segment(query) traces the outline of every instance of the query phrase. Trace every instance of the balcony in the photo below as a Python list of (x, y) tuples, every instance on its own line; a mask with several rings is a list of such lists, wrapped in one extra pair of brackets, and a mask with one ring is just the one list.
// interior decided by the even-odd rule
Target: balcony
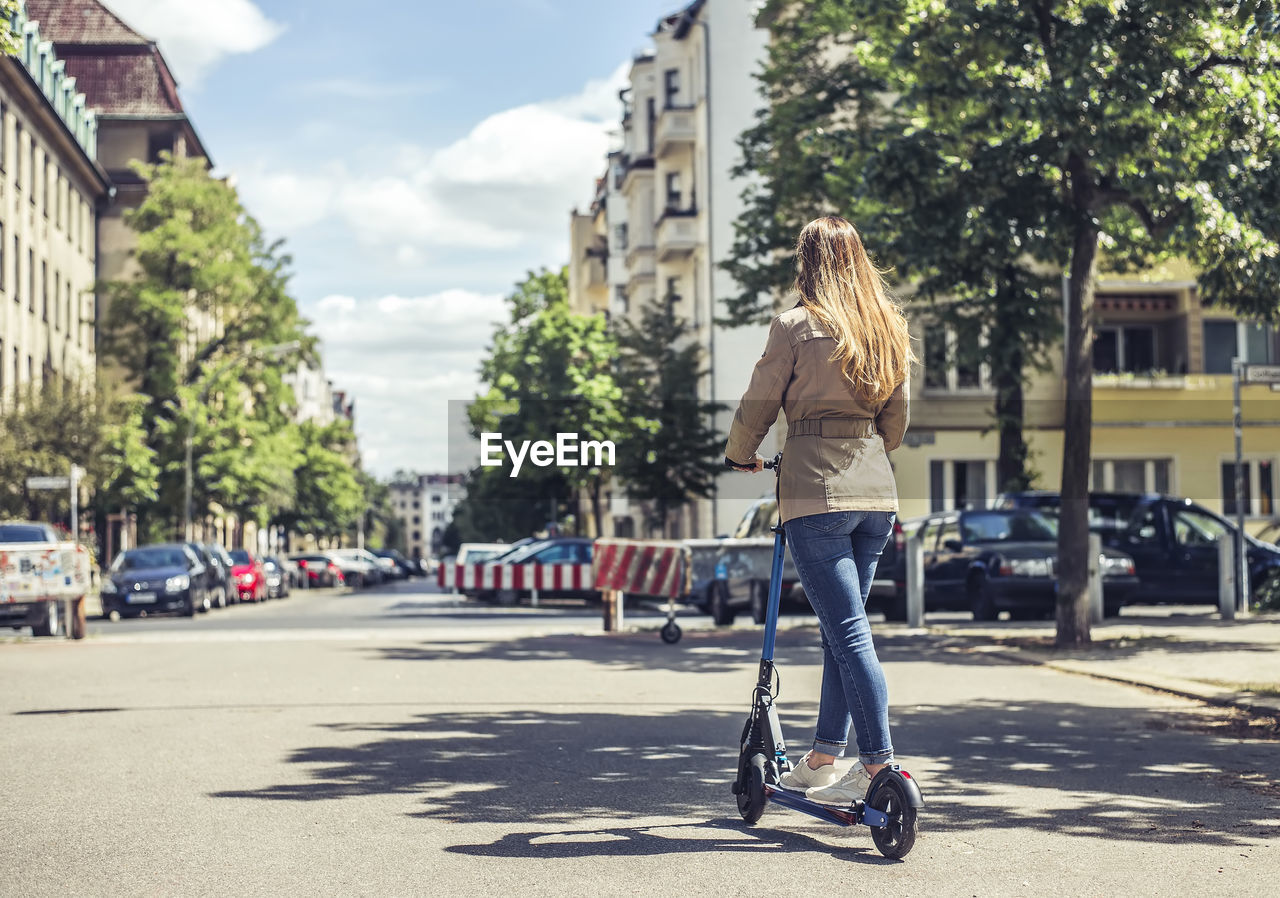
[(697, 208), (677, 209), (668, 208), (659, 220), (656, 227), (656, 240), (658, 260), (665, 263), (692, 255), (698, 243), (698, 235)]
[(652, 177), (655, 163), (654, 157), (650, 155), (630, 157), (625, 158), (625, 167), (620, 188), (624, 195), (629, 193), (635, 183), (643, 177)]
[(637, 288), (643, 284), (652, 284), (656, 271), (654, 248), (651, 244), (647, 246), (634, 246), (628, 251), (627, 258), (628, 280), (628, 292), (634, 296)]
[(696, 116), (693, 106), (667, 106), (662, 110), (657, 122), (656, 133), (656, 150), (659, 157), (665, 156), (669, 152), (682, 146), (690, 145), (696, 140)]

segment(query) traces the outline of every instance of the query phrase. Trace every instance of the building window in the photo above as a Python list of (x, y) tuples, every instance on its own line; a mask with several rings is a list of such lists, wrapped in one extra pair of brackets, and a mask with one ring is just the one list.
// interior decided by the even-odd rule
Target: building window
[(15, 234), (13, 241), (13, 259), (14, 263), (13, 286), (14, 297), (17, 304), (21, 306), (21, 298), (20, 294), (21, 280), (20, 261), (21, 257), (20, 252), (19, 237)]
[(23, 169), (22, 162), (23, 158), (22, 141), (24, 131), (23, 126), (19, 123), (15, 123), (15, 188), (21, 191), (23, 178)]
[(654, 151), (655, 129), (657, 115), (656, 110), (655, 98), (649, 97), (646, 102), (647, 122), (647, 155), (652, 156)]
[(415, 530), (412, 534), (412, 540), (416, 542), (420, 540), (420, 531)]
[(1157, 368), (1155, 327), (1148, 325), (1100, 326), (1096, 332), (1093, 353), (1093, 372), (1098, 373), (1149, 373)]
[[(1274, 459), (1244, 459), (1242, 463), (1243, 481), (1243, 508), (1247, 517), (1271, 517), (1276, 514), (1274, 499), (1276, 491)], [(1222, 462), (1221, 475), (1224, 515), (1233, 518), (1237, 513), (1234, 460)]]
[[(961, 345), (971, 345), (971, 336), (960, 334), (955, 326), (950, 324), (932, 323), (924, 329), (924, 385), (927, 390), (955, 392), (988, 390), (990, 386), (989, 366), (978, 362), (960, 351)], [(977, 337), (979, 345), (986, 345), (985, 335)]]
[[(4, 238), (4, 223), (0, 221), (0, 292), (4, 291), (7, 287), (7, 278), (5, 266), (5, 256), (6, 244)], [(0, 355), (0, 362), (4, 361), (2, 355)]]
[(63, 225), (63, 185), (60, 167), (55, 165), (54, 169), (53, 180), (55, 187), (54, 197), (55, 213), (55, 228), (61, 229)]
[[(59, 313), (60, 305), (60, 301), (62, 297), (61, 278), (60, 272), (55, 272), (53, 297), (54, 311), (54, 318), (53, 322), (54, 330), (61, 330), (61, 317)], [(70, 318), (69, 309), (66, 318), (68, 325), (68, 331)], [(49, 288), (46, 283), (45, 287), (46, 293)]]
[(615, 302), (623, 314), (629, 313), (629, 297), (625, 286), (619, 285), (615, 287)]
[(1204, 343), (1204, 373), (1219, 374), (1230, 374), (1232, 359), (1238, 358), (1248, 364), (1272, 364), (1280, 360), (1276, 345), (1276, 332), (1272, 327), (1259, 323), (1222, 320), (1206, 320), (1203, 325)]
[(416, 525), (420, 524), (420, 516), (415, 515), (412, 519), (412, 524)]
[[(7, 158), (6, 147), (6, 141), (8, 133), (7, 104), (0, 102), (0, 171), (4, 171)], [(3, 357), (0, 353), (0, 363), (3, 363)]]
[(628, 247), (628, 227), (626, 223), (622, 223), (615, 226), (615, 237), (617, 244), (618, 250), (625, 252)]
[(442, 502), (442, 497), (438, 494), (432, 494), (431, 500), (433, 504), (438, 504)]
[(420, 500), (415, 499), (413, 502), (413, 508), (416, 510), (420, 509)]
[(1171, 493), (1171, 477), (1172, 463), (1170, 459), (1094, 459), (1091, 468), (1091, 490), (1103, 492), (1118, 492)]
[(682, 197), (681, 185), (679, 172), (669, 172), (666, 176), (666, 206), (668, 210), (681, 209)]
[(949, 461), (935, 460), (930, 462), (930, 510), (934, 512), (958, 509), (988, 507), (994, 500), (995, 460), (969, 460)]
[(665, 106), (669, 108), (676, 106), (680, 87), (679, 69), (669, 69), (664, 72), (664, 84)]
[(151, 134), (148, 139), (148, 163), (153, 164), (161, 162), (161, 153), (167, 153), (172, 154), (174, 149), (174, 136), (171, 134)]
[(27, 270), (28, 278), (29, 304), (29, 311), (34, 313), (35, 309), (35, 266), (34, 251), (29, 248), (28, 255), (28, 266)]
[(49, 285), (47, 273), (47, 262), (41, 261), (41, 268), (42, 306), (42, 321), (49, 321)]

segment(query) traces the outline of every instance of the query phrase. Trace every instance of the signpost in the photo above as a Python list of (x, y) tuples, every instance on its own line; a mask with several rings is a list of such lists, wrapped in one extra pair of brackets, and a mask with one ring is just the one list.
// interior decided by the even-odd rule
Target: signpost
[(1234, 498), (1236, 514), (1235, 555), (1235, 604), (1237, 615), (1247, 615), (1249, 591), (1247, 550), (1244, 533), (1245, 476), (1243, 463), (1242, 440), (1243, 423), (1242, 419), (1241, 384), (1270, 384), (1273, 391), (1280, 387), (1280, 365), (1260, 364), (1247, 364), (1236, 358), (1232, 358), (1233, 387), (1233, 423), (1235, 450), (1234, 473)]
[(79, 502), (79, 482), (86, 472), (80, 466), (72, 464), (68, 476), (39, 476), (29, 477), (26, 482), (27, 489), (32, 491), (69, 489), (70, 497), (70, 519), (72, 538), (73, 542), (79, 542), (78, 510)]

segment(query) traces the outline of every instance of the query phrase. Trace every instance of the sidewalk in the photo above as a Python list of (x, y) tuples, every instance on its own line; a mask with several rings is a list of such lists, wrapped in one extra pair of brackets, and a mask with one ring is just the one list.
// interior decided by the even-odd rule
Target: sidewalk
[(1052, 622), (1034, 625), (1006, 623), (998, 626), (960, 623), (925, 627), (925, 633), (987, 643), (991, 650), (1018, 661), (1110, 681), (1142, 686), (1215, 704), (1236, 707), (1257, 714), (1280, 715), (1280, 614), (1268, 613), (1229, 623), (1210, 615), (1123, 617), (1092, 627), (1093, 647), (1077, 651), (1060, 651), (1053, 648), (1054, 628)]

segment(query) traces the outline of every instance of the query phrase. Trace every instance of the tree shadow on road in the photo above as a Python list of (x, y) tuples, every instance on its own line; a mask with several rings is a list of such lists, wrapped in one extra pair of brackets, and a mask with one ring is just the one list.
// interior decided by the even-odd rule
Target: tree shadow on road
[[(306, 781), (214, 793), (214, 797), (309, 802), (378, 795), (414, 796), (413, 816), (464, 824), (499, 824), (511, 829), (491, 845), (455, 845), (455, 851), (506, 856), (548, 856), (553, 834), (580, 854), (658, 854), (706, 849), (708, 840), (649, 832), (675, 820), (698, 821), (701, 835), (744, 831), (728, 787), (735, 768), (736, 745), (745, 714), (708, 710), (568, 710), (549, 709), (425, 713), (381, 724), (335, 723), (322, 725), (322, 744), (294, 751), (287, 760), (305, 770)], [(1237, 743), (1184, 733), (1175, 738), (1144, 725), (1140, 712), (1059, 701), (1024, 704), (992, 698), (953, 706), (917, 706), (894, 711), (895, 742), (910, 746), (926, 796), (921, 825), (926, 838), (996, 830), (1034, 831), (1113, 841), (1221, 846), (1276, 836), (1280, 790), (1258, 771), (1280, 769), (1280, 750), (1268, 743), (1250, 746), (1254, 763), (1240, 759)], [(768, 850), (811, 850), (810, 837), (780, 833), (827, 833), (801, 816), (772, 808), (764, 821)], [(808, 736), (809, 713), (786, 713), (783, 723), (796, 746)], [(627, 820), (654, 821), (654, 825), (624, 825)], [(871, 843), (854, 836), (859, 851)]]

